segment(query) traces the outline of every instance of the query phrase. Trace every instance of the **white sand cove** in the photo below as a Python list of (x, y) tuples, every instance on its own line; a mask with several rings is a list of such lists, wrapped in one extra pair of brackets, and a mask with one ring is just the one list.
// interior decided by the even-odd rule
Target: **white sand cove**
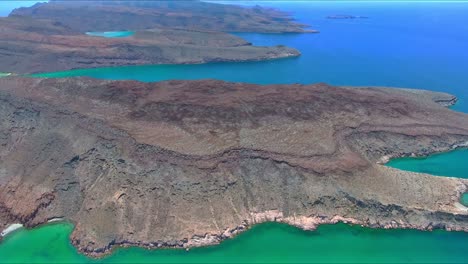
[(10, 233), (23, 227), (23, 225), (21, 224), (15, 223), (10, 225), (0, 233), (0, 236), (4, 237), (5, 236)]

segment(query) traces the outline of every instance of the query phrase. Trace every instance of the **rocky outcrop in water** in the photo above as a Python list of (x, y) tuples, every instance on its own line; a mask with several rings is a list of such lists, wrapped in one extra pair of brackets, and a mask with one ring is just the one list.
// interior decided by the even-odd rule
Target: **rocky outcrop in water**
[(468, 230), (468, 209), (459, 204), (460, 194), (467, 190), (468, 180), (440, 177), (401, 171), (377, 164), (384, 157), (419, 155), (448, 150), (468, 142), (468, 115), (452, 111), (435, 102), (455, 102), (454, 96), (435, 92), (378, 88), (341, 88), (325, 84), (305, 85), (273, 85), (265, 86), (209, 80), (144, 83), (132, 81), (106, 81), (83, 78), (65, 79), (42, 79), (7, 77), (0, 80), (0, 230), (15, 222), (32, 227), (56, 218), (64, 218), (76, 224), (71, 240), (79, 250), (90, 255), (101, 255), (116, 245), (136, 245), (148, 247), (190, 247), (216, 243), (246, 229), (253, 224), (268, 221), (280, 221), (311, 230), (321, 223), (347, 222), (382, 228), (402, 228)]
[(0, 72), (29, 73), (70, 70), (70, 69), (128, 65), (159, 64), (177, 64), (219, 62), (223, 61), (236, 62), (265, 60), (300, 56), (300, 52), (295, 49), (282, 46), (263, 47), (255, 46), (236, 36), (220, 32), (161, 28), (155, 28), (148, 30), (138, 31), (132, 36), (124, 38), (109, 38), (89, 36), (65, 26), (61, 23), (48, 20), (39, 20), (27, 17), (0, 18)]

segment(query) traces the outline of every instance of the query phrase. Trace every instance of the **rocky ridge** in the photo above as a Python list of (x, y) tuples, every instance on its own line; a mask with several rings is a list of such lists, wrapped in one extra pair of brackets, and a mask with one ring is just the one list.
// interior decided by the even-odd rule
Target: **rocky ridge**
[(27, 17), (12, 17), (0, 18), (0, 33), (2, 37), (0, 41), (0, 71), (11, 72), (18, 74), (69, 70), (71, 69), (131, 65), (158, 64), (178, 64), (220, 62), (237, 62), (266, 60), (299, 56), (300, 52), (295, 49), (282, 46), (261, 47), (255, 46), (236, 36), (220, 32), (178, 29), (160, 28), (138, 31), (132, 36), (124, 38), (109, 38), (89, 36), (82, 32), (76, 31), (60, 23), (47, 19), (43, 20)]
[(275, 9), (257, 6), (251, 7), (203, 2), (199, 1), (129, 1), (50, 1), (46, 3), (39, 3), (31, 7), (26, 7), (15, 9), (10, 16), (22, 16), (43, 19), (52, 19), (80, 32), (93, 31), (145, 30), (157, 27), (176, 28), (190, 30), (194, 30), (230, 32), (284, 33), (314, 33), (318, 31), (307, 29), (307, 25), (295, 22), (289, 14)]
[(342, 88), (325, 84), (305, 85), (272, 85), (264, 86), (211, 80), (146, 83), (131, 81), (107, 81), (84, 78), (44, 79), (5, 77), (0, 82), (0, 230), (15, 222), (31, 227), (60, 217), (76, 224), (71, 239), (79, 250), (93, 256), (105, 255), (113, 246), (178, 247), (191, 247), (217, 243), (246, 229), (253, 224), (268, 221), (280, 221), (310, 230), (323, 223), (348, 222), (372, 227), (462, 230), (468, 231), (468, 209), (459, 204), (459, 196), (468, 189), (468, 180), (405, 172), (379, 165), (383, 157), (428, 154), (465, 146), (468, 141), (468, 115), (449, 110), (438, 103), (455, 102), (455, 97), (447, 94), (423, 91), (376, 88)]

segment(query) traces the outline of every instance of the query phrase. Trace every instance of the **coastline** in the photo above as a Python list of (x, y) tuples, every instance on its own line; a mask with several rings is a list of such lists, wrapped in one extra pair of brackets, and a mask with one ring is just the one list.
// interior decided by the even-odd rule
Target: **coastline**
[[(416, 230), (428, 232), (436, 230), (443, 230), (449, 232), (468, 232), (468, 228), (444, 226), (433, 224), (425, 226), (413, 225), (398, 221), (393, 220), (389, 222), (382, 223), (378, 222), (374, 223), (336, 215), (330, 218), (325, 216), (299, 216), (283, 217), (282, 211), (274, 210), (258, 213), (253, 213), (251, 223), (244, 219), (244, 223), (238, 226), (219, 233), (200, 235), (195, 235), (189, 239), (184, 239), (173, 242), (163, 242), (159, 241), (151, 242), (142, 242), (134, 243), (126, 241), (110, 243), (107, 247), (94, 249), (90, 251), (85, 248), (76, 247), (75, 240), (71, 239), (71, 242), (78, 251), (88, 257), (96, 259), (100, 259), (113, 254), (114, 250), (121, 248), (140, 247), (148, 250), (167, 249), (184, 249), (188, 251), (193, 248), (216, 246), (228, 239), (233, 239), (238, 235), (249, 230), (255, 226), (268, 223), (277, 223), (286, 224), (300, 229), (304, 231), (314, 231), (321, 225), (332, 225), (341, 223), (346, 224), (351, 226), (356, 225), (364, 228), (389, 230), (392, 229), (401, 229)], [(468, 208), (464, 208), (468, 211)]]
[[(218, 235), (224, 238), (217, 240), (217, 236), (213, 235), (209, 235), (205, 242), (206, 234), (192, 237), (192, 240), (187, 240), (186, 242), (182, 242), (186, 240), (181, 240), (183, 245), (187, 244), (191, 241), (193, 243), (198, 242), (207, 243), (200, 245), (194, 244), (187, 245), (187, 247), (182, 246), (182, 247), (175, 246), (179, 249), (184, 249), (189, 250), (196, 247), (204, 247), (212, 245), (217, 245), (227, 240), (232, 240), (229, 238), (236, 238), (239, 234), (243, 234), (245, 231), (250, 232), (252, 228), (254, 228), (257, 224), (252, 223), (251, 225), (241, 225), (242, 229), (236, 230), (234, 228), (228, 229), (223, 233), (219, 233)], [(361, 226), (365, 227), (379, 230), (392, 229), (411, 229), (422, 230), (428, 233), (431, 233), (427, 231), (438, 229), (439, 230), (444, 230), (456, 232), (458, 231), (451, 229), (448, 230), (446, 226), (430, 226), (430, 229), (423, 229), (410, 227), (406, 228), (400, 227), (392, 227), (393, 222), (390, 222), (390, 227), (386, 228), (377, 226), (374, 227), (366, 226), (367, 222), (361, 223), (353, 223), (352, 221), (360, 221), (353, 218), (345, 218), (341, 217), (342, 222), (337, 215), (335, 220), (339, 223), (348, 223), (347, 225), (351, 226), (355, 225), (356, 226)], [(294, 226), (299, 228), (302, 230), (314, 230), (320, 226), (320, 224), (314, 223), (314, 219), (317, 218), (316, 221), (323, 220), (320, 215), (312, 216), (302, 217), (304, 216), (295, 217), (294, 221), (298, 224), (304, 226), (304, 228), (309, 227), (313, 229), (303, 229), (295, 225), (281, 221), (285, 221), (283, 216), (277, 220), (275, 216), (273, 221), (265, 220), (265, 222), (259, 222), (258, 225), (262, 225), (264, 223), (272, 222), (283, 223), (289, 226)], [(442, 152), (435, 152), (432, 154), (426, 154), (427, 152), (410, 153), (409, 156), (397, 156), (402, 153), (399, 153), (395, 155), (382, 156), (381, 159), (385, 162), (378, 161), (379, 164), (383, 165), (395, 158), (407, 158), (411, 157), (420, 158), (429, 157), (427, 156), (435, 154), (437, 155), (441, 154), (445, 152), (449, 152), (454, 150), (463, 149), (468, 147), (468, 140), (465, 144), (453, 145), (451, 149), (448, 149)], [(93, 257), (98, 257), (98, 258), (107, 256), (110, 254), (116, 254), (116, 249), (123, 248), (134, 247), (152, 249), (154, 250), (162, 248), (173, 248), (175, 247), (171, 245), (167, 244), (166, 247), (163, 243), (160, 248), (157, 240), (154, 244), (149, 246), (132, 244), (133, 243), (125, 244), (116, 244), (110, 248), (107, 252), (103, 253), (99, 253), (96, 255), (91, 255), (84, 253), (88, 256)], [(457, 75), (456, 73), (448, 74), (450, 78), (440, 78), (441, 79), (446, 79), (448, 82), (447, 87), (452, 87), (457, 85), (452, 84), (460, 80), (456, 79)], [(384, 78), (377, 76), (378, 81), (375, 83), (392, 83), (390, 82), (386, 82), (388, 79), (393, 80), (391, 76), (387, 78)], [(52, 223), (56, 221), (68, 221), (60, 218), (53, 218), (42, 224), (43, 225), (48, 225), (48, 223)], [(411, 73), (414, 74), (414, 79), (418, 79), (419, 77), (416, 69), (421, 69), (424, 67), (414, 67), (415, 71)], [(254, 213), (257, 214), (265, 214), (268, 212), (275, 215), (283, 214), (279, 211), (274, 212), (266, 211), (262, 213)], [(461, 210), (466, 210), (466, 207), (460, 207), (460, 203), (455, 203), (453, 206)], [(411, 249), (411, 251), (415, 251), (409, 243), (405, 243), (402, 241), (402, 245), (403, 243)], [(427, 75), (430, 76), (435, 76), (435, 74), (431, 74), (430, 70), (424, 69), (428, 72)], [(430, 84), (432, 80), (428, 79), (429, 80), (421, 81), (422, 84), (426, 82)], [(445, 257), (449, 257), (450, 251), (445, 251)], [(277, 241), (284, 245), (288, 241), (281, 241)], [(412, 78), (403, 78), (403, 83), (408, 80)], [(440, 242), (441, 246), (446, 241), (441, 240)], [(428, 248), (427, 251), (430, 253), (432, 248)], [(341, 56), (340, 59), (344, 60), (346, 57)], [(463, 236), (464, 240), (461, 242), (466, 241), (466, 236)], [(376, 239), (375, 243), (380, 243), (380, 241)], [(392, 253), (397, 254), (396, 251), (391, 250)], [(468, 187), (465, 183), (465, 192)], [(383, 62), (387, 62), (388, 60), (382, 59)], [(459, 95), (464, 96), (464, 91)], [(297, 78), (298, 82), (302, 82), (299, 78)], [(430, 88), (434, 88), (437, 84), (435, 84)], [(346, 80), (346, 77), (343, 77), (343, 81)], [(359, 35), (357, 35), (356, 39), (359, 39)], [(368, 63), (372, 66), (372, 61)], [(437, 65), (433, 67), (437, 70)], [(307, 52), (304, 48), (304, 54)], [(75, 251), (77, 248), (75, 245), (74, 247)], [(420, 84), (415, 81), (418, 86)], [(414, 66), (412, 65), (408, 63), (409, 66)], [(370, 76), (372, 75), (372, 71), (369, 75)], [(445, 74), (441, 73), (442, 77)], [(444, 101), (439, 104), (444, 104)], [(67, 233), (69, 236), (72, 233)], [(398, 237), (398, 234), (393, 236)], [(461, 188), (457, 190), (464, 190)], [(265, 215), (261, 217), (266, 218)], [(143, 241), (142, 244), (147, 243)], [(389, 248), (383, 248), (385, 249), (389, 250)], [(199, 64), (205, 64), (203, 63), (196, 63)], [(166, 64), (169, 65), (175, 65), (173, 64)], [(440, 39), (444, 39), (441, 36)], [(354, 67), (354, 64), (350, 65)], [(316, 74), (320, 76), (320, 73)], [(452, 105), (455, 105), (455, 101)], [(323, 225), (327, 225), (325, 222)], [(76, 227), (73, 225), (73, 229)], [(463, 232), (467, 232), (465, 229)], [(395, 233), (399, 233), (396, 230)], [(212, 242), (214, 244), (208, 244)], [(452, 246), (456, 246), (453, 243)], [(414, 53), (408, 53), (411, 54), (416, 54)], [(399, 224), (398, 220), (396, 223)], [(444, 45), (439, 45), (442, 47)], [(92, 69), (91, 67), (87, 69)], [(419, 154), (421, 156), (416, 156)], [(462, 194), (464, 192), (459, 192)], [(327, 219), (330, 221), (332, 219)], [(313, 254), (310, 255), (313, 257)], [(378, 21), (377, 19), (374, 21)], [(451, 78), (452, 76), (455, 78)], [(328, 77), (324, 77), (325, 79)], [(331, 217), (335, 218), (335, 216)], [(456, 48), (453, 49), (456, 50)], [(391, 66), (391, 60), (390, 63)], [(375, 162), (375, 160), (372, 161)], [(1, 242), (1, 236), (0, 239)], [(374, 16), (377, 17), (379, 16)], [(425, 34), (420, 34), (423, 35)], [(413, 42), (416, 43), (418, 42)], [(410, 46), (412, 45), (407, 45)], [(133, 66), (128, 66), (131, 67)], [(43, 73), (46, 74), (48, 73)], [(424, 173), (419, 173), (422, 174)], [(425, 175), (420, 175), (423, 176)], [(384, 186), (386, 185), (381, 185)], [(438, 212), (433, 212), (436, 213)], [(465, 246), (466, 248), (466, 243)], [(83, 251), (78, 251), (81, 252)]]
[[(277, 54), (271, 54), (266, 57), (262, 57), (245, 59), (218, 59), (198, 60), (169, 63), (138, 63), (134, 64), (130, 63), (124, 63), (122, 64), (116, 63), (112, 65), (103, 66), (89, 65), (82, 65), (79, 67), (66, 67), (61, 69), (48, 72), (38, 71), (40, 70), (34, 70), (30, 72), (22, 72), (21, 74), (26, 76), (43, 78), (43, 76), (50, 78), (46, 75), (51, 75), (58, 74), (61, 79), (60, 74), (62, 74), (74, 71), (84, 71), (88, 70), (109, 69), (123, 67), (136, 67), (161, 66), (194, 65), (212, 64), (235, 63), (244, 63), (267, 62), (278, 61), (276, 60), (294, 59), (299, 57), (302, 55), (300, 51), (296, 49), (286, 47), (287, 51), (285, 53)], [(4, 77), (13, 76), (13, 73), (8, 74), (0, 77)]]
[[(194, 248), (217, 246), (223, 242), (230, 239), (234, 239), (242, 233), (250, 231), (254, 227), (264, 224), (273, 223), (279, 223), (298, 228), (303, 231), (314, 231), (322, 225), (326, 225), (345, 224), (351, 226), (358, 226), (371, 229), (394, 230), (415, 230), (427, 232), (431, 232), (437, 230), (441, 230), (449, 232), (468, 232), (468, 228), (445, 227), (437, 225), (420, 226), (407, 224), (401, 221), (393, 221), (385, 223), (373, 223), (336, 215), (330, 218), (325, 216), (299, 216), (283, 217), (282, 211), (274, 210), (264, 212), (252, 213), (250, 221), (244, 221), (244, 223), (234, 228), (215, 234), (195, 235), (191, 238), (169, 243), (153, 242), (142, 242), (138, 243), (124, 242), (115, 242), (104, 248), (96, 249), (92, 251), (85, 250), (76, 246), (72, 237), (70, 240), (75, 250), (80, 254), (82, 254), (92, 259), (102, 259), (111, 255), (120, 248), (124, 249), (129, 248), (142, 248), (147, 250), (170, 249), (176, 249), (189, 251)], [(76, 227), (75, 223), (59, 218), (56, 220), (51, 220), (31, 228), (25, 227), (28, 229), (33, 229), (55, 224), (68, 223), (72, 225), (74, 230)], [(22, 224), (19, 228), (15, 226), (14, 230), (9, 231), (7, 235), (11, 235), (17, 230), (23, 228)], [(0, 243), (6, 236), (1, 236)]]
[[(419, 225), (406, 223), (400, 219), (399, 221), (393, 220), (382, 222), (378, 221), (374, 222), (368, 220), (364, 221), (355, 218), (336, 215), (331, 217), (322, 215), (302, 216), (293, 216), (285, 217), (281, 211), (277, 210), (271, 210), (262, 212), (253, 212), (250, 219), (244, 219), (241, 224), (235, 227), (226, 229), (225, 231), (217, 233), (200, 235), (195, 234), (191, 238), (168, 242), (160, 241), (135, 243), (128, 241), (117, 242), (115, 241), (105, 247), (90, 250), (79, 246), (71, 236), (71, 242), (78, 251), (87, 256), (93, 258), (102, 258), (111, 254), (114, 250), (118, 248), (141, 247), (149, 250), (162, 249), (182, 249), (189, 250), (193, 248), (212, 246), (218, 245), (225, 240), (234, 238), (241, 233), (249, 230), (256, 225), (273, 222), (285, 224), (296, 227), (305, 231), (314, 231), (321, 225), (329, 225), (341, 223), (351, 225), (358, 225), (362, 227), (374, 229), (407, 229), (431, 232), (435, 230), (442, 230), (450, 232), (468, 232), (468, 227), (452, 226), (430, 222), (428, 225)], [(463, 194), (468, 192), (468, 182), (459, 186), (453, 205), (460, 213), (468, 214), (468, 207), (462, 204), (460, 200)], [(468, 148), (468, 142), (453, 145), (445, 150), (440, 151), (425, 152), (422, 157), (433, 155), (441, 154), (455, 150), (459, 150)], [(392, 157), (384, 163), (376, 162), (382, 166), (395, 157)], [(414, 153), (409, 155), (399, 157), (413, 157)], [(460, 179), (455, 177), (445, 177), (447, 178)], [(385, 161), (385, 156), (380, 159)], [(426, 173), (417, 173), (424, 175)], [(433, 175), (428, 176), (438, 177)]]
[(0, 237), (2, 237), (2, 238), (8, 235), (9, 234), (13, 233), (15, 231), (24, 227), (22, 224), (18, 223), (13, 223), (15, 224), (11, 224), (5, 229), (0, 233)]
[[(274, 149), (263, 152), (254, 153), (244, 147), (246, 154), (242, 158), (251, 163), (254, 168), (258, 162), (270, 161), (281, 166), (293, 167), (302, 173), (304, 179), (310, 179), (310, 190), (304, 190), (304, 199), (297, 200), (295, 210), (290, 210), (280, 202), (247, 208), (241, 212), (235, 211), (237, 205), (232, 205), (233, 212), (224, 210), (230, 202), (220, 203), (217, 216), (212, 209), (202, 202), (196, 211), (205, 213), (188, 215), (187, 210), (194, 205), (193, 200), (179, 210), (179, 217), (193, 217), (193, 224), (176, 224), (168, 222), (176, 232), (170, 233), (133, 233), (140, 225), (125, 227), (126, 219), (121, 217), (121, 222), (107, 222), (118, 210), (113, 210), (107, 215), (98, 214), (101, 224), (107, 228), (116, 226), (121, 229), (113, 230), (103, 229), (104, 231), (97, 234), (89, 231), (95, 229), (95, 220), (88, 218), (88, 212), (73, 215), (59, 208), (70, 208), (74, 203), (61, 203), (60, 195), (70, 195), (73, 190), (80, 191), (71, 187), (79, 181), (75, 180), (68, 184), (63, 193), (54, 194), (53, 191), (45, 193), (41, 190), (39, 204), (31, 209), (32, 213), (49, 206), (36, 217), (25, 220), (21, 218), (26, 226), (32, 227), (60, 216), (77, 224), (71, 236), (72, 244), (81, 252), (94, 257), (99, 257), (111, 251), (114, 246), (135, 246), (151, 248), (190, 248), (217, 244), (221, 241), (234, 236), (255, 224), (266, 222), (281, 222), (296, 226), (306, 230), (312, 230), (323, 224), (331, 224), (341, 222), (376, 228), (407, 228), (425, 230), (438, 229), (468, 231), (468, 226), (464, 224), (468, 217), (465, 211), (454, 205), (459, 199), (459, 194), (465, 191), (468, 185), (468, 181), (463, 179), (433, 177), (429, 175), (421, 175), (376, 165), (375, 163), (384, 153), (405, 153), (409, 155), (413, 152), (436, 152), (455, 146), (466, 145), (467, 137), (441, 138), (435, 131), (431, 141), (423, 140), (427, 135), (427, 130), (410, 126), (409, 136), (402, 138), (394, 135), (393, 131), (402, 132), (401, 126), (393, 129), (380, 125), (387, 116), (378, 116), (382, 119), (375, 118), (375, 127), (362, 126), (358, 129), (348, 130), (343, 129), (335, 140), (351, 145), (356, 153), (372, 153), (365, 156), (366, 168), (360, 160), (349, 159), (336, 163), (344, 172), (333, 172), (325, 171), (335, 168), (330, 165), (317, 162), (312, 164), (301, 163), (301, 160), (290, 160), (289, 154), (284, 157), (270, 156), (277, 155)], [(277, 100), (287, 105), (295, 103), (306, 95), (289, 94), (295, 91), (307, 92), (314, 96), (319, 92), (330, 99), (319, 108), (312, 108), (316, 111), (329, 111), (328, 106), (343, 97), (359, 99), (368, 98), (364, 105), (369, 111), (375, 108), (387, 113), (379, 106), (386, 105), (387, 94), (393, 94), (392, 102), (402, 102), (403, 106), (395, 110), (408, 109), (413, 103), (421, 113), (429, 112), (440, 118), (428, 121), (428, 126), (441, 124), (444, 129), (448, 120), (455, 120), (451, 122), (460, 126), (466, 121), (461, 114), (450, 111), (429, 100), (432, 96), (422, 96), (411, 93), (402, 93), (392, 90), (362, 89), (347, 89), (319, 84), (310, 86), (293, 86), (289, 89), (285, 86), (266, 86), (262, 91), (268, 88), (275, 92), (280, 91), (286, 92)], [(106, 93), (110, 90), (118, 94), (118, 89), (137, 88), (139, 92), (144, 89), (153, 93), (162, 94), (158, 89), (182, 93), (186, 96), (191, 92), (193, 97), (205, 100), (211, 99), (213, 93), (207, 93), (204, 87), (216, 87), (225, 91), (254, 91), (258, 93), (259, 89), (251, 89), (258, 86), (246, 85), (241, 87), (239, 83), (227, 83), (219, 81), (175, 81), (156, 84), (139, 83), (130, 81), (120, 82), (113, 82), (88, 79), (79, 79), (81, 95), (89, 95), (87, 91)], [(3, 89), (17, 96), (11, 100), (13, 104), (22, 98), (29, 98), (31, 88), (47, 100), (56, 97), (54, 87), (63, 87), (61, 91), (66, 95), (69, 89), (73, 98), (77, 97), (77, 89), (67, 84), (72, 84), (78, 79), (52, 80), (33, 80), (27, 77), (20, 82), (8, 77)], [(232, 146), (223, 147), (221, 156), (216, 148), (207, 152), (203, 144), (199, 149), (191, 149), (190, 155), (201, 155), (193, 153), (201, 153), (207, 157), (201, 161), (190, 159), (189, 163), (198, 162), (198, 168), (210, 170), (224, 161), (232, 161), (232, 168), (238, 167), (239, 158), (235, 152), (231, 152)], [(87, 193), (95, 203), (89, 200), (87, 209), (92, 212), (104, 212), (100, 206), (103, 199), (109, 199), (115, 207), (125, 205), (125, 197), (132, 195), (130, 191), (121, 189), (119, 183), (108, 198), (109, 192), (92, 194)], [(83, 152), (86, 148), (78, 152), (74, 152), (64, 157), (62, 162), (66, 166), (77, 166), (86, 159), (97, 160), (92, 156), (87, 157)], [(388, 144), (381, 141), (369, 141), (376, 143), (369, 146), (361, 143), (374, 139), (368, 134), (382, 130), (392, 137), (385, 142), (399, 142), (389, 150), (384, 151)], [(190, 192), (175, 193), (173, 197), (183, 197), (187, 194), (205, 193), (197, 187), (201, 184), (199, 179), (200, 171), (196, 170), (191, 175), (196, 179)], [(240, 193), (235, 186), (242, 186), (232, 179), (227, 179), (219, 184), (222, 191), (228, 190), (233, 196)], [(277, 197), (283, 185), (282, 178), (278, 178), (271, 186), (278, 189), (269, 189), (265, 196), (265, 202), (270, 197)], [(185, 162), (189, 156), (183, 156), (185, 161), (180, 154), (164, 153), (164, 162), (170, 161), (175, 164)], [(116, 161), (117, 166), (128, 166), (122, 164), (131, 164), (131, 157), (117, 155), (111, 159)], [(216, 217), (223, 217), (224, 221), (200, 228), (196, 225)], [(361, 195), (357, 193), (365, 183), (372, 195)], [(459, 129), (449, 127), (439, 132), (458, 135)], [(381, 186), (392, 184), (388, 188), (394, 190), (397, 196), (391, 195), (382, 190)], [(296, 156), (300, 155), (309, 161), (308, 156), (315, 155), (300, 151)], [(153, 215), (154, 211), (140, 215), (144, 221)], [(259, 188), (260, 192), (265, 188), (264, 181), (258, 179)], [(417, 145), (408, 144), (415, 140), (411, 135), (420, 136), (420, 140), (416, 140)], [(145, 155), (150, 163), (154, 165), (155, 157)], [(145, 183), (138, 190), (143, 191), (152, 185)], [(238, 208), (245, 208), (242, 202), (243, 197), (239, 197)], [(136, 94), (137, 98), (152, 98), (150, 93), (143, 96)], [(267, 109), (277, 110), (277, 104), (271, 104)], [(429, 186), (427, 190), (419, 191), (421, 184)], [(174, 148), (179, 153), (187, 153), (186, 149)], [(180, 184), (174, 181), (172, 189), (180, 188)], [(222, 193), (206, 198), (220, 199)], [(207, 182), (205, 188), (213, 188), (213, 183)], [(167, 97), (173, 100), (178, 97), (177, 93)], [(442, 187), (434, 195), (432, 185), (436, 188)], [(324, 160), (331, 160), (326, 154), (321, 154)], [(86, 104), (79, 104), (82, 109), (89, 108)], [(440, 94), (426, 91), (427, 94), (440, 96)], [(76, 109), (74, 104), (66, 104), (71, 109)], [(408, 199), (402, 200), (400, 195), (407, 195)], [(291, 194), (301, 191), (298, 186)], [(304, 173), (308, 168), (315, 173)], [(101, 132), (103, 130), (102, 123), (98, 123)], [(148, 153), (147, 149), (136, 157)], [(170, 88), (176, 85), (180, 88), (176, 90)], [(427, 197), (434, 197), (428, 204)], [(211, 158), (214, 165), (206, 162)], [(354, 179), (352, 183), (348, 182), (351, 176)], [(408, 193), (408, 186), (416, 188), (412, 189)], [(69, 101), (63, 95), (60, 99)], [(142, 207), (148, 202), (142, 200)], [(283, 117), (279, 111), (276, 116)], [(15, 209), (16, 203), (9, 208)], [(362, 103), (354, 103), (358, 107)], [(245, 175), (253, 175), (246, 171)], [(19, 106), (14, 105), (13, 111)], [(458, 124), (454, 121), (464, 121)], [(411, 193), (417, 192), (416, 197)], [(239, 100), (237, 94), (234, 99)], [(377, 178), (378, 182), (371, 182)], [(343, 204), (336, 204), (343, 200)], [(152, 142), (153, 145), (161, 144)], [(420, 118), (426, 118), (425, 114)], [(241, 176), (237, 176), (242, 182)], [(154, 186), (158, 187), (158, 181)], [(82, 176), (87, 177), (88, 173)], [(184, 181), (183, 186), (187, 185)]]
[[(357, 225), (365, 228), (376, 229), (403, 229), (416, 230), (430, 232), (436, 230), (442, 230), (450, 232), (468, 232), (468, 227), (452, 226), (444, 224), (432, 223), (432, 222), (427, 225), (419, 225), (406, 223), (402, 220), (397, 221), (393, 220), (381, 222), (379, 221), (373, 222), (368, 220), (364, 221), (355, 218), (336, 215), (331, 217), (321, 215), (301, 216), (293, 215), (286, 218), (280, 210), (270, 210), (262, 212), (253, 212), (250, 219), (244, 219), (240, 225), (232, 228), (227, 228), (224, 232), (200, 235), (195, 234), (191, 238), (168, 242), (160, 241), (135, 243), (128, 241), (118, 242), (114, 241), (105, 247), (90, 250), (79, 246), (71, 236), (71, 242), (79, 252), (89, 257), (98, 259), (112, 254), (115, 249), (120, 248), (138, 247), (150, 250), (163, 249), (184, 249), (188, 251), (192, 248), (215, 246), (228, 239), (232, 239), (242, 233), (250, 230), (254, 226), (266, 223), (281, 223), (296, 227), (304, 231), (314, 231), (321, 225), (331, 225), (341, 223), (349, 225)], [(461, 213), (468, 214), (468, 207), (464, 205), (460, 202), (462, 195), (468, 192), (468, 182), (459, 186), (453, 206)], [(441, 151), (425, 152), (423, 158), (432, 155), (443, 154), (450, 151), (468, 148), (468, 141), (464, 143), (452, 145), (451, 147)], [(421, 174), (425, 175), (425, 173), (402, 171), (405, 172)], [(385, 167), (385, 163), (378, 163), (376, 163)], [(445, 177), (447, 178), (460, 179), (455, 177)], [(411, 156), (400, 156), (403, 157), (413, 157)], [(417, 155), (413, 153), (409, 155)], [(438, 177), (433, 175), (428, 176)]]
[[(9, 17), (0, 19), (0, 24), (4, 30), (5, 38), (13, 39), (8, 43), (0, 43), (2, 49), (8, 50), (10, 56), (5, 56), (0, 65), (0, 71), (11, 71), (21, 74), (27, 74), (48, 71), (63, 71), (67, 70), (115, 66), (148, 65), (169, 64), (173, 65), (198, 64), (213, 62), (232, 62), (263, 61), (300, 56), (301, 52), (297, 49), (282, 45), (256, 46), (240, 37), (228, 33), (206, 30), (199, 30), (157, 27), (145, 30), (123, 31), (96, 31), (88, 32), (70, 31), (66, 27), (28, 17)], [(47, 33), (36, 30), (31, 30), (31, 26), (38, 23), (42, 23), (41, 25)], [(41, 57), (31, 55), (37, 53), (41, 54)], [(100, 35), (104, 37), (98, 37), (93, 35)], [(108, 33), (110, 37), (105, 37)]]
[(380, 158), (377, 162), (377, 164), (381, 165), (385, 165), (394, 159), (405, 158), (426, 158), (432, 155), (438, 155), (458, 150), (468, 149), (468, 142), (464, 142), (466, 143), (452, 145), (448, 148), (443, 148), (436, 151), (427, 151), (415, 153), (400, 153), (392, 155), (385, 155)]
[[(265, 260), (269, 262), (296, 263), (306, 260), (310, 263), (334, 263), (344, 258), (356, 263), (365, 262), (370, 259), (374, 263), (407, 263), (409, 259), (427, 263), (440, 263), (450, 259), (454, 263), (465, 263), (467, 245), (464, 243), (468, 237), (468, 233), (437, 230), (431, 232), (403, 229), (372, 229), (359, 226), (340, 223), (333, 225), (322, 225), (313, 231), (304, 231), (296, 227), (282, 223), (272, 222), (252, 226), (247, 232), (243, 232), (232, 239), (225, 240), (218, 245), (189, 249), (158, 249), (150, 250), (139, 247), (115, 247), (111, 254), (99, 259), (91, 258), (77, 251), (69, 242), (68, 238), (74, 226), (70, 223), (48, 224), (32, 229), (23, 229), (4, 240), (4, 244), (0, 244), (0, 254), (3, 262), (21, 262), (25, 259), (34, 258), (36, 262), (59, 263), (112, 263), (118, 262), (127, 263), (151, 263), (188, 262), (218, 263), (225, 259), (229, 259), (233, 263), (252, 263)], [(16, 250), (25, 247), (21, 252), (21, 257), (16, 255)], [(367, 250), (375, 251), (376, 255), (368, 256)], [(44, 252), (44, 256), (35, 255), (39, 252)], [(412, 250), (405, 251), (409, 244)], [(443, 248), (445, 253), (441, 252)]]
[[(224, 61), (226, 60), (215, 61), (197, 62), (171, 63), (149, 64), (124, 65), (104, 66), (84, 68), (75, 68), (67, 70), (63, 70), (46, 72), (35, 72), (27, 73), (23, 74), (24, 76), (38, 78), (56, 78), (79, 77), (83, 77), (83, 72), (97, 70), (111, 70), (117, 68), (149, 67), (154, 66), (162, 67), (165, 66), (174, 66), (197, 65), (219, 65), (231, 63), (247, 63), (270, 62), (284, 60), (292, 59), (296, 59), (302, 55), (300, 50), (298, 55), (293, 55), (285, 57), (281, 57), (266, 59), (251, 60), (233, 61)], [(68, 75), (73, 72), (79, 73), (76, 75)], [(148, 81), (151, 82), (162, 82), (160, 81)], [(207, 79), (213, 79), (211, 78), (204, 78)], [(167, 81), (166, 79), (161, 81)]]
[(57, 218), (53, 218), (47, 221), (47, 223), (51, 223), (62, 222), (67, 222), (64, 218), (58, 217)]

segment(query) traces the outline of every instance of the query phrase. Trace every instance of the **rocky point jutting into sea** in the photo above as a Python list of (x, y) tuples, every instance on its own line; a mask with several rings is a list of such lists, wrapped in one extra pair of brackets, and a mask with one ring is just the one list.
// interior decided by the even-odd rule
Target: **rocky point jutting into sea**
[[(0, 71), (19, 73), (31, 73), (111, 66), (155, 64), (191, 64), (213, 62), (233, 62), (266, 60), (300, 56), (298, 50), (281, 45), (265, 47), (254, 46), (241, 38), (228, 33), (236, 31), (270, 33), (295, 33), (318, 32), (313, 30), (307, 30), (305, 25), (294, 22), (288, 14), (274, 9), (255, 7), (251, 8), (194, 1), (61, 1), (51, 1), (47, 3), (39, 3), (31, 7), (15, 9), (7, 18), (0, 19)], [(122, 31), (132, 31), (136, 33), (125, 38), (105, 38), (86, 35), (87, 32), (104, 31)]]
[(211, 80), (144, 83), (133, 81), (108, 81), (85, 78), (49, 79), (7, 77), (0, 79), (0, 145), (0, 230), (16, 222), (31, 228), (54, 218), (63, 218), (76, 224), (70, 240), (82, 252), (95, 256), (104, 254), (115, 245), (133, 245), (149, 247), (192, 247), (213, 244), (230, 237), (256, 223), (275, 221), (287, 223), (305, 229), (313, 229), (321, 223), (349, 222), (370, 227), (463, 230), (468, 232), (468, 209), (459, 203), (460, 196), (468, 189), (468, 180), (401, 171), (379, 164), (393, 157), (422, 155), (449, 150), (466, 144), (468, 140), (468, 119), (466, 114), (454, 112), (444, 107), (457, 101), (453, 95), (426, 91), (389, 88), (357, 88), (335, 87), (322, 83), (311, 85), (258, 85)]

